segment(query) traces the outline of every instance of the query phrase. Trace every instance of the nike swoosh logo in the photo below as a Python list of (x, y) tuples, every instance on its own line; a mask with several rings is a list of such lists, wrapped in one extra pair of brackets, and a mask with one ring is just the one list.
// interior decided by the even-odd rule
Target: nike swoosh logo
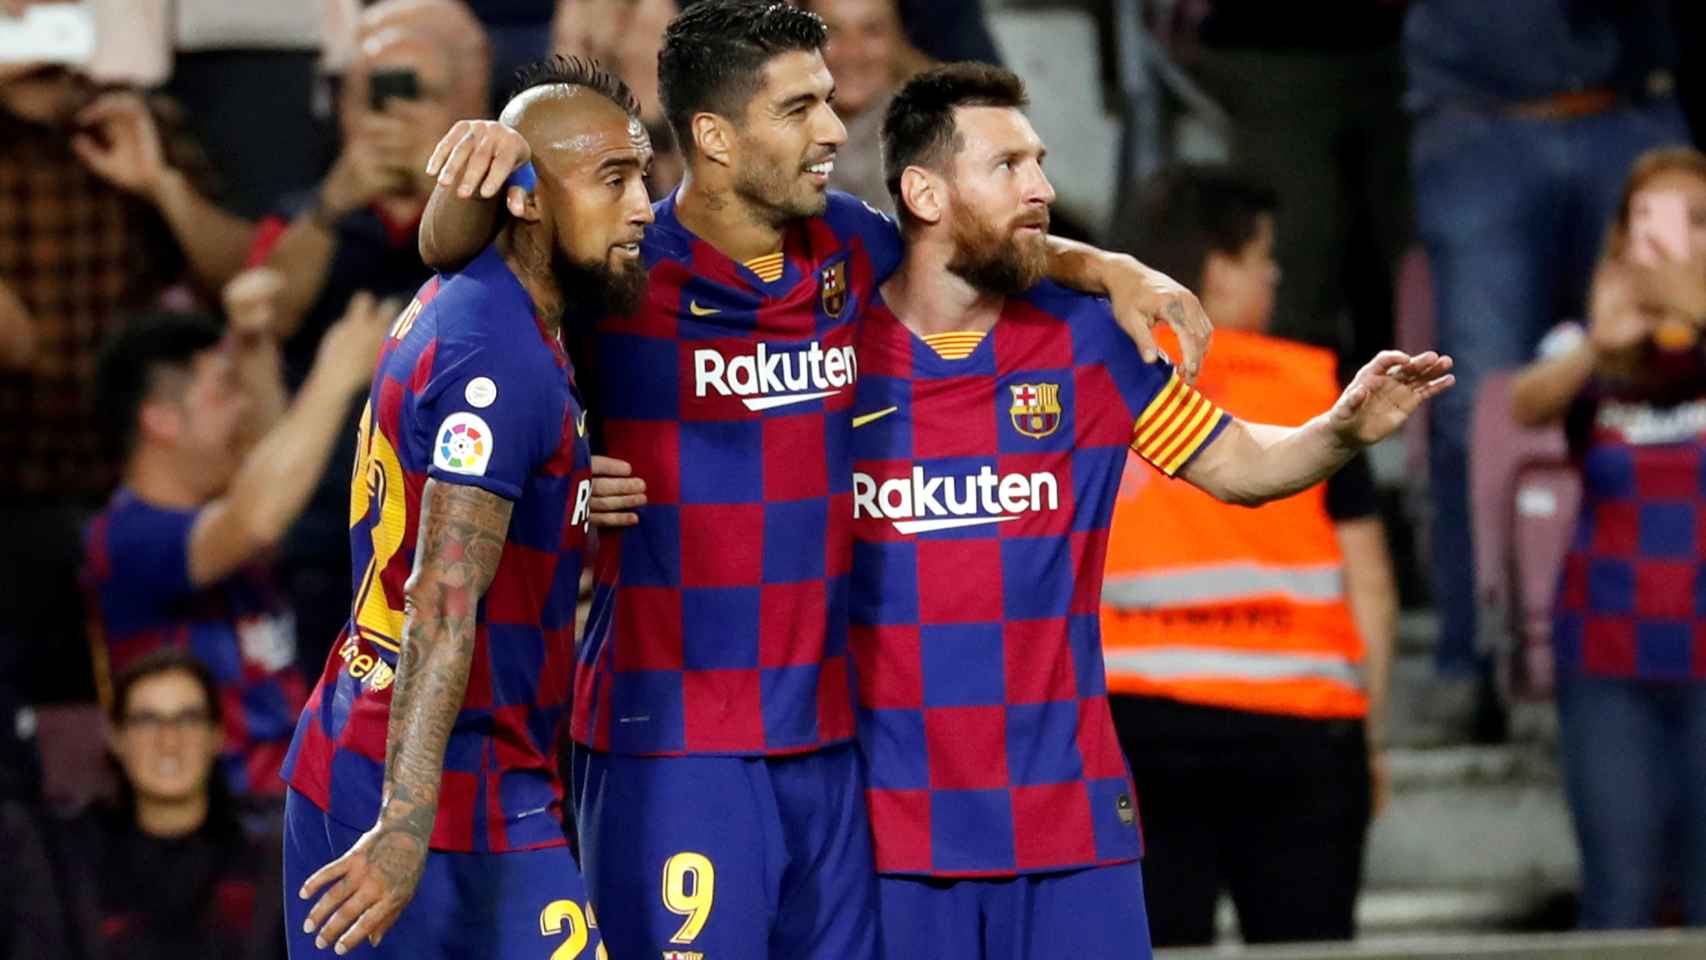
[(1017, 515), (1016, 516), (946, 518), (922, 520), (896, 521), (892, 524), (897, 531), (905, 535), (1009, 522), (1020, 519)]
[(582, 411), (576, 420), (576, 424), (577, 436), (584, 437), (586, 432), (587, 415), (587, 411)]
[(833, 396), (839, 391), (829, 390), (801, 394), (748, 398), (743, 399), (743, 403), (749, 410), (760, 411), (798, 404)]
[(891, 414), (898, 410), (898, 406), (890, 406), (890, 407), (870, 413), (861, 415), (856, 415), (852, 421), (852, 427), (858, 428), (868, 424)]
[(717, 308), (702, 307), (694, 300), (690, 300), (689, 310), (695, 316), (710, 316), (718, 314), (722, 311)]

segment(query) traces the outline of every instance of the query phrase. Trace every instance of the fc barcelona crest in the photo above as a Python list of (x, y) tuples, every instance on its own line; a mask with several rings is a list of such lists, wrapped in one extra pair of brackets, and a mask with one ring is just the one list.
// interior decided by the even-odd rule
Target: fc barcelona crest
[(1026, 436), (1039, 439), (1049, 436), (1058, 429), (1062, 416), (1058, 384), (1042, 383), (1038, 384), (1010, 384), (1013, 400), (1010, 412), (1013, 425), (1018, 432)]
[(820, 295), (823, 311), (829, 318), (839, 318), (847, 304), (846, 261), (842, 260), (824, 269), (820, 278)]

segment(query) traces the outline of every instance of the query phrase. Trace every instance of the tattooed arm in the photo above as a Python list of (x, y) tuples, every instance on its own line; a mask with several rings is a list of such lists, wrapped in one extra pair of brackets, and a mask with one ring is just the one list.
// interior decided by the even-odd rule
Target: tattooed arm
[(511, 502), (480, 488), (428, 480), (423, 491), (415, 566), (406, 586), (404, 634), (390, 708), (383, 792), (378, 822), (344, 855), (310, 876), (299, 894), (305, 899), (330, 885), (308, 915), (306, 932), (319, 928), (316, 945), (323, 948), (334, 942), (340, 956), (366, 938), (376, 945), (410, 901), (423, 871), (437, 810), (444, 755), (451, 730), (464, 700), (475, 643), (477, 604), (493, 578), (501, 556), (512, 510)]

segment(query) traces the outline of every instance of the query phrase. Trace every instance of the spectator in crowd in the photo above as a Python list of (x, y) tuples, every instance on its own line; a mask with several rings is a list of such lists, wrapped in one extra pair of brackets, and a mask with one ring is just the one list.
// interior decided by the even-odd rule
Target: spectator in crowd
[(1667, 0), (1583, 4), (1574, 0), (1417, 0), (1409, 6), (1403, 40), (1409, 80), (1408, 102), (1416, 123), (1411, 149), (1418, 226), (1432, 272), (1439, 350), (1454, 356), (1459, 384), (1429, 414), (1432, 569), (1442, 626), (1436, 661), (1442, 680), (1427, 704), (1447, 731), (1493, 734), (1489, 670), (1477, 644), (1467, 472), (1467, 432), (1479, 382), (1490, 372), (1522, 365), (1558, 316), (1579, 315), (1604, 226), (1614, 215), (1623, 178), (1634, 158), (1652, 146), (1687, 141), (1687, 127), (1672, 94), (1675, 53)]
[(1699, 639), (1706, 624), (1706, 357), (1700, 339), (1706, 320), (1706, 154), (1676, 146), (1643, 154), (1628, 178), (1592, 285), (1586, 329), (1570, 323), (1554, 329), (1512, 386), (1512, 413), (1525, 426), (1563, 424), (1584, 491), (1576, 535), (1564, 559), (1553, 628), (1562, 763), (1582, 864), (1581, 926), (1589, 928), (1638, 928), (1653, 925), (1674, 855), (1680, 855), (1684, 922), (1706, 926), (1706, 696)]
[(1171, 6), (1182, 22), (1160, 25), (1180, 60), (1231, 118), (1229, 151), (1233, 162), (1274, 187), (1285, 216), (1275, 239), (1275, 256), (1287, 281), (1278, 289), (1272, 328), (1275, 335), (1335, 349), (1342, 358), (1362, 358), (1392, 345), (1394, 273), (1411, 234), (1400, 34), (1405, 4), (1378, 0), (1315, 0), (1308, 18), (1269, 0), (1209, 0)]
[[(435, 144), (457, 118), (485, 116), (488, 73), (483, 44), (467, 40), (480, 35), (480, 24), (459, 0), (383, 0), (362, 12), (359, 50), (340, 91), (339, 113), (344, 141), (340, 156), (318, 190), (307, 196), (287, 199), (279, 215), (263, 220), (251, 260), (276, 270), (286, 279), (276, 305), (287, 383), (294, 389), (302, 383), (324, 332), (360, 290), (408, 298), (432, 274), (417, 254), (416, 230), (435, 181), (423, 172)], [(346, 427), (308, 507), (284, 545), (279, 573), (297, 618), (304, 668), (315, 676), (349, 613), (348, 503), (357, 409), (354, 402), (341, 420)]]
[(236, 310), (228, 338), (209, 320), (192, 315), (159, 314), (143, 317), (116, 335), (102, 356), (97, 382), (97, 409), (123, 469), (122, 485), (88, 529), (86, 577), (99, 674), (108, 663), (119, 670), (161, 647), (187, 648), (217, 679), (225, 729), (224, 767), (234, 791), (282, 795), (278, 773), (305, 696), (292, 616), (272, 584), (266, 556), (301, 510), (329, 456), (351, 397), (367, 384), (389, 314), (362, 296), (321, 342), (319, 358), (293, 403), (286, 409), (276, 341), (266, 329), (266, 310)]
[(0, 465), (0, 523), (10, 534), (0, 545), (0, 619), (29, 653), (27, 690), (32, 702), (71, 702), (92, 697), (76, 576), (80, 527), (111, 487), (114, 470), (101, 451), (90, 407), (90, 385), (99, 343), (125, 312), (147, 308), (184, 274), (185, 256), (204, 287), (214, 289), (227, 267), (225, 244), (242, 244), (244, 225), (218, 212), (191, 183), (199, 176), (192, 150), (169, 129), (163, 132), (130, 94), (94, 100), (94, 86), (80, 71), (36, 62), (0, 64), (0, 281), (0, 444), (7, 452)]
[[(1144, 884), (1155, 946), (1205, 945), (1213, 942), (1216, 901), (1229, 888), (1246, 942), (1350, 939), (1366, 830), (1384, 781), (1381, 749), (1398, 598), (1371, 473), (1361, 456), (1320, 486), (1254, 510), (1228, 507), (1185, 485), (1161, 482), (1134, 463), (1124, 477), (1110, 538), (1101, 627), (1113, 720), (1133, 773), (1145, 841)], [(1203, 396), (1241, 419), (1299, 425), (1333, 402), (1339, 391), (1335, 352), (1268, 336), (1280, 273), (1274, 254), (1276, 198), (1270, 189), (1222, 168), (1182, 168), (1160, 175), (1144, 192), (1130, 252), (1192, 288), (1216, 324), (1215, 344), (1196, 386)]]
[[(51, 831), (64, 891), (62, 906), (77, 960), (212, 958), (247, 960), (283, 957), (280, 839), (275, 822), (266, 817), (244, 817), (214, 768), (220, 750), (223, 703), (207, 667), (184, 651), (166, 649), (139, 660), (117, 678), (110, 710), (109, 750), (120, 771), (121, 799), (115, 807), (96, 807)], [(40, 885), (53, 883), (50, 874), (33, 878)]]
[(918, 55), (907, 47), (895, 0), (803, 0), (799, 5), (823, 17), (830, 31), (824, 59), (836, 83), (835, 109), (847, 128), (847, 141), (836, 153), (830, 185), (854, 195), (889, 214), (894, 213), (892, 196), (884, 179), (880, 143), (881, 124), (891, 97), (918, 62)]

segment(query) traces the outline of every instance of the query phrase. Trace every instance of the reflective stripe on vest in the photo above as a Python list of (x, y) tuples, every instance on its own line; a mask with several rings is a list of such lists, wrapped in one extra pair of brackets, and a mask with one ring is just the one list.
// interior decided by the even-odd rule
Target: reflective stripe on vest
[(1279, 567), (1249, 563), (1235, 563), (1171, 572), (1111, 575), (1105, 579), (1102, 595), (1103, 602), (1123, 610), (1244, 600), (1252, 597), (1274, 595), (1305, 602), (1330, 602), (1343, 597), (1343, 570), (1337, 565)]
[(1359, 689), (1363, 687), (1362, 675), (1340, 656), (1240, 651), (1188, 646), (1158, 646), (1154, 647), (1106, 652), (1105, 657), (1108, 670), (1138, 674), (1156, 680), (1195, 678), (1199, 679), (1284, 680), (1311, 678), (1329, 680)]

